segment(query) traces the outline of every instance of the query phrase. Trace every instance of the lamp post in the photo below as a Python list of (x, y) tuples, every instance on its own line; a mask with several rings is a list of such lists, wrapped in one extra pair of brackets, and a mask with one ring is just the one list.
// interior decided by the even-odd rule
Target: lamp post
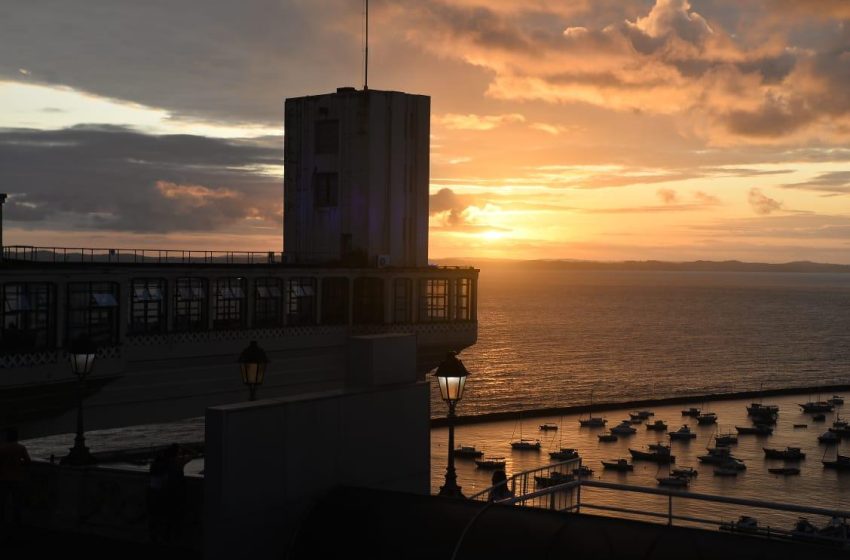
[(442, 398), (449, 406), (448, 419), (449, 434), (448, 449), (448, 464), (445, 477), (445, 484), (440, 488), (439, 496), (464, 497), (457, 483), (456, 473), (454, 465), (454, 422), (456, 405), (462, 398), (466, 380), (469, 373), (463, 364), (456, 356), (456, 352), (449, 352), (446, 358), (438, 367), (434, 375), (438, 381)]
[(241, 353), (238, 360), (240, 366), (243, 383), (249, 387), (251, 401), (255, 401), (256, 391), (257, 387), (263, 383), (265, 371), (269, 360), (264, 350), (258, 346), (257, 341), (251, 341), (249, 345)]
[(83, 421), (83, 404), (85, 393), (85, 384), (86, 378), (91, 372), (95, 361), (97, 348), (91, 339), (84, 335), (71, 342), (68, 354), (72, 373), (78, 377), (78, 405), (77, 424), (75, 442), (68, 455), (61, 459), (60, 464), (73, 465), (77, 466), (93, 464), (95, 461), (85, 444)]

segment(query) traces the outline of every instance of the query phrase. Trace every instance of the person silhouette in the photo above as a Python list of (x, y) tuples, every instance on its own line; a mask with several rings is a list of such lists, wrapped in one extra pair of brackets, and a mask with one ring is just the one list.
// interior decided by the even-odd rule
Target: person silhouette
[(493, 473), (492, 480), (492, 486), (488, 498), (488, 502), (497, 502), (514, 497), (514, 493), (508, 488), (506, 474), (504, 470), (497, 470)]
[[(25, 446), (18, 442), (18, 429), (10, 426), (5, 433), (5, 442), (0, 445), (0, 526), (5, 527), (8, 523), (13, 528), (20, 528), (22, 524), (23, 491), (27, 473), (27, 466), (32, 462)], [(7, 520), (7, 505), (9, 513)]]

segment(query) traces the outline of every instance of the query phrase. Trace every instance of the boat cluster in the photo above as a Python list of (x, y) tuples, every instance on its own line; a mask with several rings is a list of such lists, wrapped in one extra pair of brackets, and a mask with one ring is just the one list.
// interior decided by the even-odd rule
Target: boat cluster
[[(712, 466), (715, 475), (732, 477), (747, 469), (744, 461), (732, 455), (730, 446), (738, 443), (739, 434), (763, 436), (772, 434), (779, 415), (779, 406), (753, 402), (747, 408), (748, 417), (752, 420), (752, 426), (735, 426), (736, 432), (714, 433), (715, 447), (708, 447), (706, 454), (698, 456), (699, 463)], [(634, 471), (634, 461), (647, 461), (662, 465), (674, 465), (676, 458), (671, 449), (672, 441), (688, 442), (698, 437), (688, 424), (684, 424), (676, 430), (666, 433), (671, 444), (658, 443), (648, 445), (646, 450), (629, 448), (630, 458), (618, 458), (601, 461), (604, 469), (625, 472)], [(669, 429), (667, 423), (659, 418), (649, 422), (654, 413), (648, 410), (629, 412), (629, 417), (608, 431), (597, 435), (600, 442), (617, 441), (619, 437), (633, 435), (638, 431), (633, 425), (645, 422), (647, 431), (665, 432)], [(504, 456), (486, 456), (473, 446), (461, 446), (455, 449), (455, 457), (474, 459), (478, 468), (487, 470), (504, 469), (507, 461)], [(699, 472), (692, 467), (671, 468), (668, 475), (656, 479), (661, 486), (685, 488)], [(586, 466), (581, 466), (568, 473), (553, 472), (548, 475), (535, 477), (539, 487), (545, 487), (592, 475), (593, 470)], [(798, 446), (781, 449), (763, 447), (765, 458), (792, 463), (804, 460), (805, 455)], [(821, 443), (836, 443), (843, 438), (850, 438), (850, 423), (837, 418), (832, 427), (818, 438)], [(810, 413), (814, 416), (828, 412), (844, 402), (844, 398), (836, 395), (826, 401), (814, 401), (799, 405), (805, 413)], [(717, 414), (692, 407), (681, 411), (682, 415), (696, 419), (700, 425), (717, 424)], [(510, 442), (512, 450), (540, 452), (542, 446), (540, 439), (523, 439), (520, 424), (520, 438)], [(560, 447), (548, 453), (553, 461), (564, 461), (579, 459), (579, 450), (569, 447)], [(835, 460), (822, 460), (824, 467), (841, 470), (850, 470), (850, 457), (838, 454)], [(607, 418), (591, 415), (579, 419), (580, 427), (606, 427)], [(793, 465), (767, 468), (770, 473), (780, 475), (799, 475), (800, 469)], [(547, 423), (539, 425), (540, 432), (559, 431), (559, 424)], [(795, 428), (806, 427), (806, 424), (794, 424)]]
[(756, 518), (744, 515), (735, 521), (721, 523), (719, 529), (734, 532), (740, 532), (752, 534), (762, 534), (770, 538), (785, 537), (795, 540), (802, 540), (824, 544), (831, 544), (845, 547), (850, 538), (850, 526), (847, 521), (834, 516), (825, 526), (819, 528), (805, 518), (799, 518), (791, 530), (786, 530), (760, 526)]

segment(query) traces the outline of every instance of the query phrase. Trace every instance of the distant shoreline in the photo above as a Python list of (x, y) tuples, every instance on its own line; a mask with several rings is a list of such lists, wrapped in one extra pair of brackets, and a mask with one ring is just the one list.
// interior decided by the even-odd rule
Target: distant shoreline
[(652, 260), (642, 261), (603, 262), (599, 261), (549, 260), (525, 260), (462, 258), (446, 258), (433, 261), (445, 266), (460, 265), (480, 267), (520, 267), (537, 270), (579, 270), (644, 271), (714, 272), (762, 272), (785, 273), (850, 273), (850, 264), (836, 264), (802, 261), (783, 263), (757, 263), (737, 261), (705, 261), (673, 262)]
[[(593, 403), (593, 412), (630, 408), (639, 408), (675, 404), (680, 404), (749, 398), (756, 398), (783, 395), (818, 393), (830, 393), (840, 391), (850, 391), (850, 385), (831, 385), (812, 387), (797, 387), (765, 390), (761, 391), (754, 390), (706, 395), (691, 395), (617, 402), (601, 403)], [(525, 418), (536, 418), (590, 412), (590, 405), (575, 405), (573, 406), (490, 413), (455, 417), (455, 425), (469, 425), (496, 421), (515, 420), (521, 415)], [(442, 417), (431, 418), (431, 428), (447, 427), (447, 419)]]

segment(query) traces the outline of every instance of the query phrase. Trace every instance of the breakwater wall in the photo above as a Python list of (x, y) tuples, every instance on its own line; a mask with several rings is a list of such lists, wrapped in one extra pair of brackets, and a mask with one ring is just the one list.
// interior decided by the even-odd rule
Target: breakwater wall
[[(804, 395), (819, 393), (823, 394), (844, 391), (850, 391), (850, 384), (809, 387), (798, 387), (718, 393), (703, 395), (684, 395), (650, 399), (644, 399), (593, 404), (592, 411), (597, 412), (627, 408), (641, 408), (673, 404), (683, 404), (742, 399), (759, 399), (772, 396), (797, 394)], [(575, 405), (577, 406), (543, 408), (460, 416), (455, 418), (455, 426), (509, 420), (516, 420), (520, 415), (524, 418), (548, 417), (562, 415), (588, 413), (592, 408), (588, 405)], [(431, 428), (446, 427), (448, 423), (445, 417), (431, 418)]]

